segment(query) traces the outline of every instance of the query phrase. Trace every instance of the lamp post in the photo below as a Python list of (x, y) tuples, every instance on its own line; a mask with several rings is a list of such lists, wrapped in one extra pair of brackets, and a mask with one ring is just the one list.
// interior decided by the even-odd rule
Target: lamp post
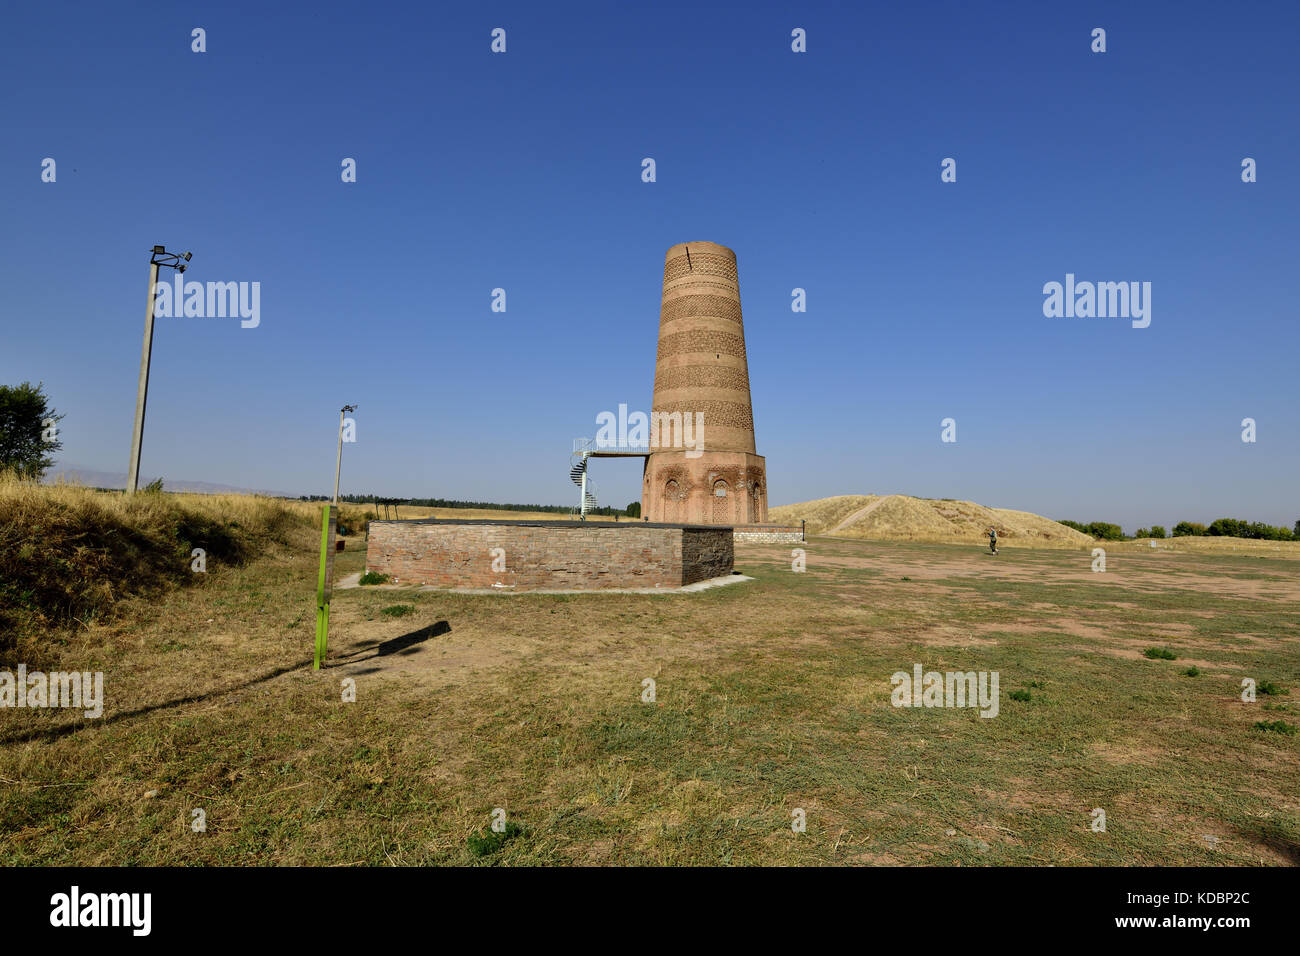
[(357, 406), (350, 405), (346, 405), (341, 409), (340, 416), (340, 421), (338, 437), (338, 453), (336, 461), (336, 477), (332, 504), (337, 505), (338, 501), (338, 496), (339, 482), (341, 470), (341, 448), (343, 440), (344, 417), (347, 413), (356, 411)]
[(147, 309), (131, 451), (126, 490), (127, 494), (133, 494), (138, 490), (139, 469), (147, 395), (154, 322), (154, 313), (159, 267), (164, 266), (176, 269), (183, 274), (192, 255), (189, 251), (182, 254), (168, 253), (163, 245), (155, 245), (151, 253)]

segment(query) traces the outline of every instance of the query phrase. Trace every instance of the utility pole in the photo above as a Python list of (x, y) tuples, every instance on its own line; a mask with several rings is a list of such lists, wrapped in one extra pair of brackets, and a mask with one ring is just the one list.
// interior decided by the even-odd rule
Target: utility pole
[(133, 494), (137, 491), (150, 366), (154, 323), (154, 311), (159, 270), (161, 264), (175, 269), (183, 274), (192, 255), (189, 251), (182, 255), (167, 253), (164, 246), (157, 245), (152, 248), (146, 318), (131, 451), (126, 490), (127, 494)]
[(357, 406), (346, 405), (341, 409), (340, 416), (340, 422), (338, 436), (338, 452), (336, 462), (336, 478), (334, 487), (333, 502), (334, 506), (338, 504), (338, 493), (341, 470), (341, 454), (343, 439), (344, 417), (347, 413), (356, 411)]

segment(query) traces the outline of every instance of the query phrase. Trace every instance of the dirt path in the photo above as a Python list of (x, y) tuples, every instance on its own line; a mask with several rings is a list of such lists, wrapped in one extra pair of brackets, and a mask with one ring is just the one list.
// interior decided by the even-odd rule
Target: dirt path
[(897, 496), (887, 495), (880, 498), (846, 517), (833, 528), (823, 533), (829, 535), (833, 535), (862, 518), (871, 513), (886, 501)]

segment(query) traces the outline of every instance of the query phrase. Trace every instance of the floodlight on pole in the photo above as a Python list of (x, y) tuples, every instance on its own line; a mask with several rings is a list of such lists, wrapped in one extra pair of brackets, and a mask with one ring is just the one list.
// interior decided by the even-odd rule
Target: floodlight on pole
[(356, 411), (357, 406), (353, 405), (346, 405), (341, 409), (340, 416), (340, 422), (338, 436), (338, 452), (336, 462), (336, 477), (332, 502), (336, 506), (338, 502), (338, 493), (341, 470), (341, 449), (343, 441), (344, 417), (347, 413)]
[(163, 266), (177, 269), (182, 274), (193, 254), (187, 252), (182, 255), (167, 252), (163, 245), (154, 245), (151, 254), (147, 309), (131, 451), (126, 490), (129, 495), (138, 490), (139, 468), (146, 406), (154, 322), (154, 313), (159, 266)]

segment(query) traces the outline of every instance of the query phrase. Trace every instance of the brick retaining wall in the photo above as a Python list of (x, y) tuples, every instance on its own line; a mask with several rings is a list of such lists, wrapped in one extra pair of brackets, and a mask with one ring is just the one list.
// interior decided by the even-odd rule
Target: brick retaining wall
[[(642, 522), (454, 521), (426, 519), (369, 522), (366, 569), (390, 575), (395, 583), (414, 583), (445, 587), (493, 587), (500, 584), (512, 590), (654, 587), (673, 588), (732, 573), (734, 552), (731, 527), (666, 525)], [(505, 554), (493, 556), (498, 547)]]

